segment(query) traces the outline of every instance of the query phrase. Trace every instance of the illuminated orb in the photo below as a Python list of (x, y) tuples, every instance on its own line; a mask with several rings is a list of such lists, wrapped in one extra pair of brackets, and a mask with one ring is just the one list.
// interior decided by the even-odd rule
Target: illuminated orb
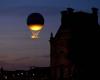
[(28, 16), (27, 21), (27, 25), (29, 29), (32, 33), (32, 36), (31, 36), (34, 40), (34, 38), (38, 38), (38, 35), (39, 33), (42, 29), (44, 25), (44, 20), (43, 16), (39, 13), (32, 13)]

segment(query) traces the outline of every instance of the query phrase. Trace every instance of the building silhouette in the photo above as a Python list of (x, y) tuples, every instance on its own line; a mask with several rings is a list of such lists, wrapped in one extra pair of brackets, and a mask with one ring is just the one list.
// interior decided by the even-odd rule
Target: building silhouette
[(99, 63), (98, 57), (97, 57), (100, 52), (99, 49), (100, 41), (99, 37), (100, 35), (100, 27), (98, 23), (98, 9), (96, 8), (92, 8), (92, 13), (89, 13), (81, 11), (75, 12), (74, 9), (70, 8), (66, 8), (68, 9), (61, 12), (61, 24), (55, 36), (51, 33), (50, 42), (50, 56), (51, 62), (50, 60), (51, 72), (52, 80), (90, 80), (90, 78), (96, 80), (97, 75), (95, 75), (99, 68), (97, 68), (97, 67)]

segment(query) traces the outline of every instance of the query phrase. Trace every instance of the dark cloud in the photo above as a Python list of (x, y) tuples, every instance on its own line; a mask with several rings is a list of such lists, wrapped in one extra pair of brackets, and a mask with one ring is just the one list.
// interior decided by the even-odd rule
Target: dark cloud
[(42, 54), (44, 55), (40, 55), (37, 57), (46, 58), (50, 58), (50, 54)]
[(9, 64), (5, 61), (1, 60), (0, 60), (0, 66), (5, 65)]
[(14, 66), (14, 63), (10, 63), (4, 60), (0, 60), (0, 67), (4, 67), (2, 68), (6, 69), (10, 68)]
[(21, 57), (19, 58), (13, 60), (18, 62), (21, 61), (27, 61), (27, 60), (32, 58), (29, 57)]
[[(29, 67), (31, 66), (27, 64), (17, 63), (13, 63), (1, 60), (0, 61), (0, 67), (3, 67), (4, 70), (15, 70), (19, 69), (17, 70), (21, 69), (22, 70), (31, 68)], [(23, 68), (23, 66), (24, 66), (24, 67)]]
[[(2, 53), (2, 55), (0, 52), (0, 60), (3, 59), (8, 58), (8, 55), (6, 55)], [(1, 45), (1, 44), (0, 43), (0, 45)]]

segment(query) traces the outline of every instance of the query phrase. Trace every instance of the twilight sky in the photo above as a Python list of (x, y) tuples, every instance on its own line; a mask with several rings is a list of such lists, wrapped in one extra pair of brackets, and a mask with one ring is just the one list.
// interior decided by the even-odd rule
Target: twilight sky
[[(3, 66), (5, 70), (6, 69), (10, 70), (21, 69), (29, 69), (31, 65), (32, 66), (48, 66), (49, 64), (49, 53), (50, 55), (49, 46), (49, 41), (50, 33), (52, 32), (55, 34), (60, 25), (60, 11), (64, 10), (69, 7), (71, 7), (75, 9), (75, 11), (81, 10), (92, 13), (91, 9), (93, 6), (99, 8), (99, 11), (100, 9), (100, 0), (0, 0), (0, 66)], [(42, 14), (43, 15), (45, 19), (45, 23), (44, 28), (39, 34), (40, 38), (41, 39), (35, 40), (30, 39), (31, 33), (28, 29), (26, 24), (27, 16), (31, 13), (35, 13), (33, 12), (38, 12)], [(99, 12), (99, 19), (100, 17), (100, 11)], [(100, 19), (99, 22), (100, 24)]]

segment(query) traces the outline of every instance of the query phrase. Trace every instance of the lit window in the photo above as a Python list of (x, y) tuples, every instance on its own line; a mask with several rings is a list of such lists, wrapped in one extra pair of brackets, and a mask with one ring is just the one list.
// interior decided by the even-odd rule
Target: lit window
[(35, 75), (33, 72), (33, 77)]
[(23, 73), (20, 74), (23, 75)]
[(5, 79), (7, 79), (7, 76), (5, 76)]

